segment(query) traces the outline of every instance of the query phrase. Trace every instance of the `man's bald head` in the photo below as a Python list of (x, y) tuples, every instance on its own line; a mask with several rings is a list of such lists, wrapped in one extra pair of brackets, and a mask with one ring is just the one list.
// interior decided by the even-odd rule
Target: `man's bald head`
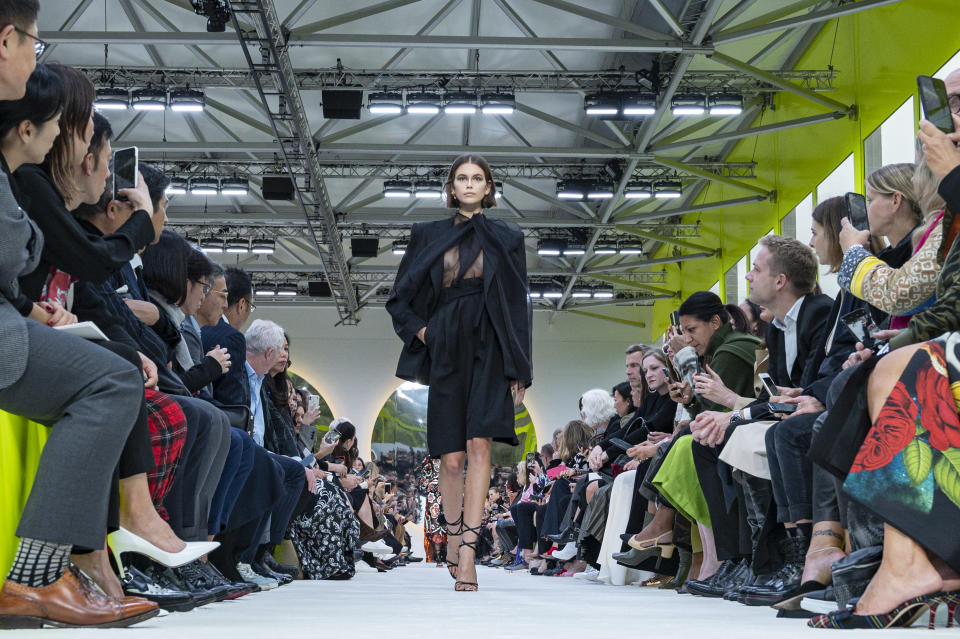
[(953, 71), (945, 78), (944, 82), (946, 86), (947, 95), (960, 95), (960, 68)]

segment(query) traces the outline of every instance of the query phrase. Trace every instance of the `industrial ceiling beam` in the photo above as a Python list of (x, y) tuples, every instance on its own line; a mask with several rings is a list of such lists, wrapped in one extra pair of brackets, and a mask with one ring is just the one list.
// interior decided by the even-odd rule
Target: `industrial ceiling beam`
[[(352, 11), (347, 12), (291, 29), (291, 34), (296, 35), (314, 33), (387, 12), (397, 8), (416, 3), (421, 0), (390, 0)], [(289, 24), (289, 18), (283, 24)]]
[(653, 151), (658, 152), (701, 146), (712, 143), (746, 138), (765, 133), (775, 132), (843, 118), (848, 116), (844, 113), (834, 112), (812, 116), (754, 127), (746, 130), (723, 133), (666, 144), (657, 145), (652, 148)]
[[(532, 0), (535, 2), (596, 22), (610, 26), (620, 30), (647, 38), (656, 39), (664, 38), (665, 34), (636, 23), (584, 7), (582, 3), (574, 3), (561, 0)], [(674, 35), (678, 37), (683, 35), (682, 31)]]
[(649, 0), (649, 3), (654, 9), (665, 23), (678, 38), (683, 38), (685, 31), (671, 11), (664, 3), (662, 0)]
[(766, 195), (757, 195), (740, 198), (736, 198), (677, 208), (665, 208), (653, 212), (632, 217), (618, 217), (616, 221), (618, 225), (640, 224), (655, 220), (693, 213), (754, 203), (771, 199)]

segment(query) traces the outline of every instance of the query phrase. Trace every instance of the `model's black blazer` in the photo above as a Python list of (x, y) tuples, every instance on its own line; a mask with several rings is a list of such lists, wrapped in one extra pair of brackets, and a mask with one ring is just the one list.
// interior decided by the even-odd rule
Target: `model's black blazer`
[(804, 388), (816, 378), (824, 353), (822, 349), (817, 348), (827, 327), (833, 299), (826, 295), (815, 295), (811, 294), (803, 298), (797, 322), (797, 355), (791, 370), (787, 372), (786, 365), (785, 336), (783, 331), (770, 324), (767, 331), (766, 342), (769, 354), (770, 374), (777, 385), (796, 388)]
[[(396, 284), (386, 307), (392, 317), (395, 330), (404, 343), (395, 374), (402, 379), (426, 384), (429, 379), (430, 363), (427, 347), (417, 336), (417, 332), (427, 324), (439, 305), (443, 283), (442, 251), (434, 258), (430, 257), (443, 246), (434, 242), (444, 243), (453, 231), (454, 219), (453, 215), (443, 220), (415, 223), (412, 228), (409, 245), (399, 267), (396, 282), (400, 283), (424, 259), (432, 259), (428, 277), (424, 277), (411, 294), (398, 294)], [(527, 290), (526, 261), (523, 235), (519, 228), (504, 221), (487, 218), (485, 227), (498, 238), (521, 282), (513, 282), (501, 273), (511, 266), (498, 263), (498, 258), (494, 251), (483, 251), (483, 295), (495, 330), (502, 344), (509, 343), (517, 344), (526, 362), (517, 362), (517, 370), (504, 370), (508, 377), (519, 379), (529, 386), (532, 380), (531, 352), (532, 316)], [(507, 315), (510, 319), (509, 324), (504, 320)]]

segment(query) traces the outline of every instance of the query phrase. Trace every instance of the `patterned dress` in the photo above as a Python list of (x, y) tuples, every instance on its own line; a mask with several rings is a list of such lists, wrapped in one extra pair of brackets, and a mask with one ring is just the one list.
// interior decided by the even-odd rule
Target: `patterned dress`
[(957, 542), (957, 532), (960, 528), (960, 354), (960, 333), (953, 332), (925, 343), (912, 357), (884, 404), (866, 438), (844, 484), (844, 492), (887, 522), (942, 559), (955, 570), (960, 571), (960, 546)]
[(440, 459), (431, 459), (428, 455), (424, 459), (420, 469), (419, 490), (426, 500), (425, 512), (423, 521), (425, 554), (428, 561), (439, 563), (443, 561), (447, 537), (446, 532), (439, 522), (439, 518), (442, 511), (442, 502), (439, 487)]
[(351, 577), (356, 573), (352, 550), (359, 546), (360, 529), (349, 500), (341, 488), (330, 482), (318, 479), (316, 501), (313, 507), (292, 521), (289, 528), (291, 539), (300, 560), (305, 579), (317, 580), (346, 575)]

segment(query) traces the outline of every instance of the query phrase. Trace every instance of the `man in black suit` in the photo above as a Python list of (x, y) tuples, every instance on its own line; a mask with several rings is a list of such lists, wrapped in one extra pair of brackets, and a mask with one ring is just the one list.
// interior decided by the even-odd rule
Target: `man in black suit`
[[(740, 485), (731, 481), (730, 467), (718, 460), (736, 425), (747, 421), (771, 417), (764, 409), (771, 397), (763, 390), (759, 399), (743, 409), (730, 412), (705, 411), (690, 424), (694, 439), (693, 454), (699, 480), (710, 511), (718, 558), (726, 563), (717, 574), (723, 577), (708, 585), (692, 584), (692, 591), (715, 596), (742, 585), (746, 573), (745, 564), (734, 580), (731, 573), (741, 557), (752, 556), (755, 560), (754, 570), (767, 571), (771, 551), (766, 546), (773, 523), (766, 516), (772, 500), (772, 488), (769, 480), (754, 478)], [(817, 262), (809, 248), (797, 240), (780, 236), (766, 236), (760, 240), (761, 247), (747, 276), (750, 287), (750, 299), (773, 313), (774, 317), (766, 335), (770, 374), (784, 395), (799, 396), (802, 389), (816, 373), (823, 358), (822, 349), (818, 349), (832, 302), (828, 296), (813, 294), (817, 272)], [(747, 530), (746, 521), (750, 521), (751, 539), (740, 533)]]

